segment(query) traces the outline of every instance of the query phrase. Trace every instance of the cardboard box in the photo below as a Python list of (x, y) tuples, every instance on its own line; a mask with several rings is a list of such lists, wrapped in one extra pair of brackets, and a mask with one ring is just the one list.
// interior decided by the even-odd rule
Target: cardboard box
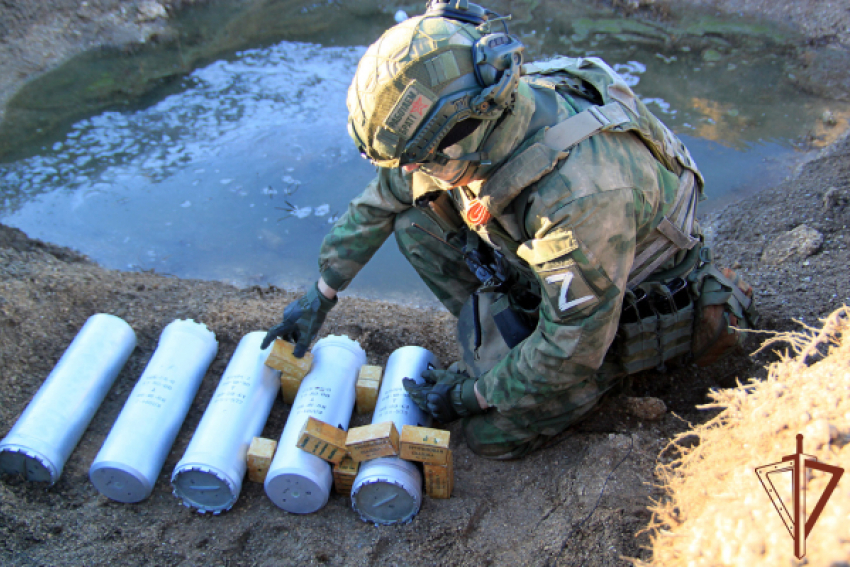
[(354, 461), (359, 462), (370, 460), (381, 457), (398, 455), (399, 435), (392, 420), (382, 423), (353, 428), (349, 430), (345, 445)]
[(380, 382), (358, 380), (356, 384), (356, 409), (357, 413), (369, 413), (373, 412), (376, 406), (378, 397), (380, 390)]
[(301, 449), (330, 463), (338, 463), (347, 455), (346, 444), (347, 435), (345, 431), (309, 416), (302, 428), (297, 445)]
[(254, 437), (249, 447), (247, 454), (247, 467), (249, 480), (256, 482), (263, 483), (265, 480), (276, 450), (277, 445), (277, 441), (264, 438)]
[(406, 460), (445, 465), (449, 451), (450, 431), (406, 425), (402, 429), (400, 440), (400, 457)]
[(359, 471), (359, 463), (354, 461), (348, 454), (340, 463), (335, 464), (333, 469), (334, 485), (335, 491), (340, 494), (350, 495), (354, 482)]
[(356, 411), (359, 413), (370, 413), (374, 411), (380, 389), (383, 369), (379, 366), (363, 365), (360, 370), (356, 385)]
[(312, 366), (312, 354), (308, 352), (300, 359), (293, 356), (294, 344), (277, 338), (273, 343), (265, 364), (274, 369), (281, 371), (281, 393), (285, 402), (291, 405), (294, 400), (301, 382)]
[(446, 464), (443, 465), (430, 463), (426, 463), (423, 465), (425, 477), (425, 482), (426, 494), (430, 497), (436, 499), (445, 499), (450, 498), (454, 486), (453, 465), (452, 453), (449, 451), (447, 455)]
[(280, 380), (281, 384), (281, 395), (284, 402), (292, 406), (293, 404), (302, 380), (301, 378), (295, 378), (281, 374)]

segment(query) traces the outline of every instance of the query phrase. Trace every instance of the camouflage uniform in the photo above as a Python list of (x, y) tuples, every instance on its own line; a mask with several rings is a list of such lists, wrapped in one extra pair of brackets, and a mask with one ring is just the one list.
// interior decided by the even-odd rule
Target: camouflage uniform
[[(488, 244), (504, 253), (518, 275), (541, 296), (535, 331), (480, 376), (476, 387), (493, 408), (482, 414), (466, 418), (463, 425), (468, 444), (476, 453), (490, 457), (518, 457), (584, 416), (625, 374), (614, 360), (604, 360), (616, 333), (624, 294), (636, 256), (671, 209), (680, 185), (680, 175), (691, 175), (682, 166), (666, 164), (638, 132), (627, 130), (600, 132), (556, 156), (551, 169), (500, 206), (489, 223), (470, 223), (463, 214), (473, 199), (486, 197), (488, 185), (479, 181), (450, 191), (452, 205), (459, 218)], [(400, 168), (379, 168), (377, 176), (361, 195), (356, 198), (323, 241), (319, 263), (322, 278), (334, 289), (343, 290), (391, 233), (395, 233), (399, 248), (438, 298), (455, 316), (480, 284), (457, 251), (411, 226), (416, 223), (445, 238), (456, 228), (429, 209), (414, 206), (414, 195), (428, 192), (418, 185), (430, 182), (424, 174), (404, 174)], [(562, 76), (543, 67), (529, 67), (531, 73), (522, 77), (511, 116), (486, 140), (491, 145), (513, 136), (518, 144), (501, 167), (521, 159), (523, 152), (541, 140), (545, 129), (533, 124), (536, 105), (555, 107), (560, 122), (594, 105), (577, 92), (552, 88), (552, 81)], [(657, 269), (672, 266), (681, 256), (664, 261)], [(649, 114), (639, 102), (642, 117)]]

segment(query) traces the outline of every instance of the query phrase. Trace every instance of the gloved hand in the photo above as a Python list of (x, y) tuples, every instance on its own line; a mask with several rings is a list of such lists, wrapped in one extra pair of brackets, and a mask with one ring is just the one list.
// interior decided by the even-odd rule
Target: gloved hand
[(303, 357), (322, 325), (328, 312), (337, 304), (337, 298), (329, 299), (320, 292), (317, 284), (298, 300), (289, 304), (284, 310), (282, 322), (269, 329), (261, 344), (261, 349), (265, 349), (274, 339), (279, 338), (296, 342), (293, 354), (297, 359)]
[(403, 385), (415, 403), (424, 411), (443, 423), (447, 423), (460, 418), (484, 412), (473, 389), (477, 379), (445, 370), (429, 369), (424, 372), (421, 377), (426, 381), (420, 385), (410, 378), (403, 379)]

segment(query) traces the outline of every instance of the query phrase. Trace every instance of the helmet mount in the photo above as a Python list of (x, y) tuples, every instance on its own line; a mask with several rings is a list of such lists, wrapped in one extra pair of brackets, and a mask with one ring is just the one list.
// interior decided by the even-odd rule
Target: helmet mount
[(443, 17), (454, 20), (472, 24), (478, 26), (488, 20), (490, 15), (498, 16), (498, 14), (475, 4), (471, 3), (466, 0), (430, 0), (426, 5), (426, 10), (425, 15)]

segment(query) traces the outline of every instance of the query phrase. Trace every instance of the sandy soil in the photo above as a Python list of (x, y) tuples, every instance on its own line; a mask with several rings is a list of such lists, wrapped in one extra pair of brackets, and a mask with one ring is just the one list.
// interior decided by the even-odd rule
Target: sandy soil
[[(669, 410), (661, 421), (642, 421), (627, 412), (621, 400), (611, 400), (552, 445), (518, 462), (491, 462), (475, 457), (465, 446), (456, 427), (452, 427), (456, 475), (455, 492), (451, 500), (425, 500), (419, 515), (409, 525), (377, 528), (356, 518), (346, 497), (334, 495), (323, 511), (307, 516), (291, 515), (273, 506), (257, 483), (245, 482), (240, 500), (229, 513), (203, 516), (181, 506), (171, 492), (169, 478), (195, 428), (239, 339), (247, 332), (264, 329), (276, 322), (283, 307), (295, 296), (274, 288), (237, 289), (224, 284), (105, 270), (72, 251), (30, 239), (17, 230), (0, 226), (0, 436), (9, 430), (88, 316), (101, 311), (123, 317), (137, 332), (138, 346), (66, 466), (60, 481), (50, 488), (11, 478), (0, 481), (0, 562), (7, 565), (490, 565), (624, 565), (624, 557), (648, 558), (648, 535), (635, 536), (649, 522), (651, 500), (662, 495), (654, 483), (660, 451), (671, 437), (717, 413), (697, 410), (711, 388), (734, 386), (737, 378), (766, 375), (763, 366), (772, 355), (736, 356), (710, 369), (672, 368), (667, 374), (647, 373), (635, 377), (631, 394), (662, 398)], [(850, 212), (850, 142), (846, 138), (814, 157), (786, 182), (703, 219), (725, 265), (735, 267), (757, 286), (764, 328), (788, 330), (800, 317), (811, 323), (850, 300), (850, 280), (847, 276)], [(149, 499), (131, 506), (102, 497), (87, 480), (88, 468), (153, 351), (162, 328), (177, 317), (201, 321), (216, 333), (220, 348)], [(108, 0), (44, 2), (0, 3), (0, 77), (11, 68), (21, 80), (52, 66), (75, 51), (110, 41), (112, 29), (141, 30), (134, 4)], [(322, 334), (345, 334), (362, 342), (372, 364), (383, 364), (396, 347), (413, 344), (432, 349), (445, 364), (456, 358), (452, 321), (446, 313), (345, 297), (331, 314)], [(846, 41), (846, 2), (720, 0), (711, 4), (727, 12), (753, 11), (792, 20), (809, 38), (841, 53)], [(803, 223), (825, 235), (816, 254), (773, 265), (761, 262), (762, 250), (775, 238)], [(277, 400), (263, 435), (277, 439), (285, 422), (289, 406)], [(82, 36), (66, 35), (57, 24), (79, 22)], [(644, 2), (618, 2), (633, 9)], [(5, 80), (0, 93), (14, 91)]]

